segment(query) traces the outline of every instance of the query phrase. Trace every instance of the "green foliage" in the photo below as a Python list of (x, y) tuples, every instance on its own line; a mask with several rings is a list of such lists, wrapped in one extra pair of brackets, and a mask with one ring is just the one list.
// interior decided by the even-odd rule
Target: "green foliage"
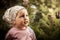
[[(42, 39), (40, 40), (44, 39), (42, 40), (60, 40), (59, 38), (60, 32), (60, 24), (59, 26), (60, 22), (60, 17), (59, 19), (57, 18), (56, 17), (56, 11), (57, 13), (59, 9), (57, 8), (60, 6), (57, 6), (58, 4), (57, 5), (58, 1), (57, 0), (53, 1), (55, 0), (48, 0), (50, 1), (46, 0), (35, 0), (35, 4), (34, 2), (32, 3), (36, 5), (36, 6), (38, 10), (39, 14), (37, 13), (36, 12), (35, 17), (32, 23), (31, 24), (32, 27), (36, 34), (38, 40)], [(30, 15), (30, 17), (31, 17), (31, 16)], [(33, 19), (33, 18), (32, 17), (32, 19)]]

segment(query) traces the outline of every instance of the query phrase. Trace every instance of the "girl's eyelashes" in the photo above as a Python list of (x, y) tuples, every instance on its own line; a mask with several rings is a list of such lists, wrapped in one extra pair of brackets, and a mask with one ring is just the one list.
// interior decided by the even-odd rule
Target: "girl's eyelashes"
[(24, 15), (22, 15), (18, 18), (24, 17)]
[(23, 15), (19, 16), (19, 18), (23, 17), (27, 17), (29, 15), (27, 14), (28, 15)]

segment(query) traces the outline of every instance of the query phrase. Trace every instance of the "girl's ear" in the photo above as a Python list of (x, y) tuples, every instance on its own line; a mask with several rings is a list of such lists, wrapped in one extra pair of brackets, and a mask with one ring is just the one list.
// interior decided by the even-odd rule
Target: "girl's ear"
[(16, 24), (15, 20), (14, 22), (13, 20), (11, 23), (11, 26), (15, 26)]
[(15, 21), (12, 22), (14, 26), (16, 23)]

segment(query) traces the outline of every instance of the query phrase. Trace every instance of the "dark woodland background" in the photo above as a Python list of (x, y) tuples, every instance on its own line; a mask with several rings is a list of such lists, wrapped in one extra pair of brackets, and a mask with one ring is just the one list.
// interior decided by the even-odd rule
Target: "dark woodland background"
[[(34, 31), (36, 35), (37, 39), (38, 40), (60, 40), (60, 0), (29, 0), (29, 4), (26, 4), (28, 5), (24, 7), (26, 7), (29, 13), (30, 19), (30, 24), (29, 24)], [(21, 4), (23, 3), (22, 2), (24, 1), (20, 0), (0, 0), (0, 40), (4, 40), (6, 34), (10, 28), (6, 22), (2, 20), (2, 17), (3, 15), (7, 8), (8, 9), (10, 7), (14, 6), (15, 5), (20, 5), (25, 6)], [(31, 8), (31, 5), (35, 5), (33, 6)], [(34, 8), (34, 6), (35, 6), (35, 7)]]

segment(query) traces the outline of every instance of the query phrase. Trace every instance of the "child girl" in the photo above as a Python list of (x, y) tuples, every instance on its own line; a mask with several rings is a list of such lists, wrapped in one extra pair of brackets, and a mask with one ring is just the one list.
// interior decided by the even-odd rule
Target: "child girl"
[(33, 30), (28, 26), (29, 22), (29, 18), (27, 10), (22, 6), (15, 5), (17, 6), (14, 6), (6, 10), (5, 14), (3, 16), (3, 20), (4, 20), (10, 24), (11, 27), (12, 25), (12, 27), (8, 32), (5, 38), (5, 40), (36, 40), (35, 34)]

